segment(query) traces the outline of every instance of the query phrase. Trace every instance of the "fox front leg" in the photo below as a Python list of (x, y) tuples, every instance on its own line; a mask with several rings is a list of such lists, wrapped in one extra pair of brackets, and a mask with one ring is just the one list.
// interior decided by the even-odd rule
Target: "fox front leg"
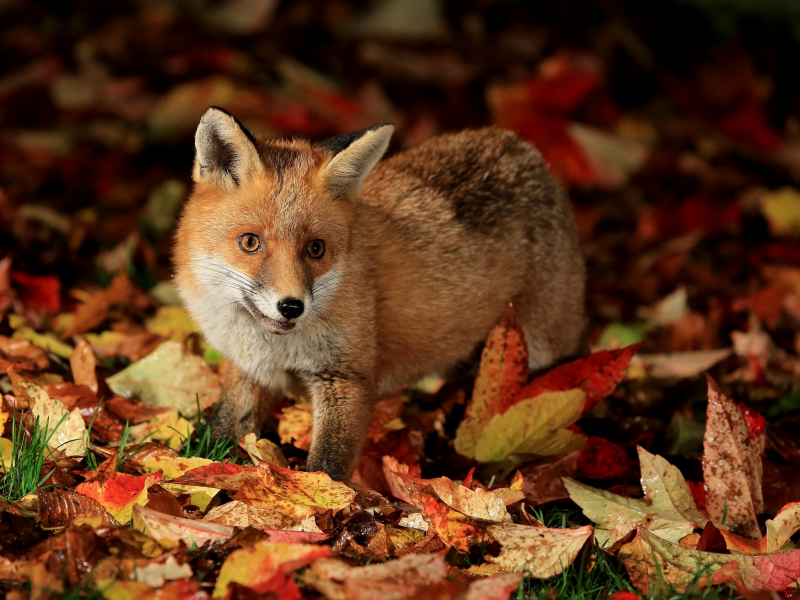
[(261, 406), (270, 400), (265, 398), (256, 382), (237, 369), (234, 364), (229, 362), (225, 367), (222, 377), (222, 389), (220, 399), (213, 407), (208, 418), (208, 423), (211, 429), (211, 436), (214, 440), (229, 436), (238, 440), (248, 433), (257, 431), (262, 425), (260, 415), (264, 413)]
[(308, 471), (322, 471), (328, 474), (332, 479), (342, 481), (348, 479), (356, 465), (372, 419), (374, 396), (373, 386), (368, 379), (356, 374), (331, 371), (311, 376), (310, 387), (312, 394), (313, 424), (312, 442), (308, 462)]

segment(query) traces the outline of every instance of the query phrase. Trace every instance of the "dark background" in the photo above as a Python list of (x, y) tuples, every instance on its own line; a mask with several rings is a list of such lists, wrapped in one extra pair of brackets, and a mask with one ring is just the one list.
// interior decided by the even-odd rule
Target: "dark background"
[[(106, 283), (114, 272), (124, 267), (144, 289), (170, 276), (169, 250), (175, 214), (190, 189), (193, 129), (206, 106), (226, 107), (258, 135), (326, 137), (389, 120), (398, 125), (391, 152), (441, 132), (496, 123), (514, 129), (541, 149), (573, 201), (589, 263), (592, 324), (598, 331), (606, 322), (632, 319), (638, 306), (654, 302), (680, 284), (688, 287), (692, 308), (705, 317), (756, 285), (763, 256), (793, 264), (800, 262), (794, 240), (774, 239), (759, 209), (759, 194), (795, 183), (800, 171), (800, 3), (794, 0), (572, 0), (555, 2), (408, 0), (402, 2), (206, 0), (141, 1), (80, 0), (49, 2), (0, 0), (0, 255), (11, 255), (15, 270), (35, 275), (57, 275), (64, 289), (89, 282)], [(573, 123), (608, 136), (592, 147), (602, 163), (635, 165), (610, 178), (575, 137)], [(686, 350), (719, 345), (719, 326), (706, 339), (690, 341)]]

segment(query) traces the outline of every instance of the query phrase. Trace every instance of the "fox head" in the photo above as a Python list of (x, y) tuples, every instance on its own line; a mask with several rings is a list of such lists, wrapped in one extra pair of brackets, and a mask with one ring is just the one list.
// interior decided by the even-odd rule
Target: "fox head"
[(386, 150), (394, 127), (390, 124), (382, 124), (315, 144), (304, 140), (271, 141), (257, 139), (226, 111), (212, 106), (203, 114), (195, 136), (196, 157), (193, 169), (194, 190), (183, 211), (176, 238), (175, 257), (178, 288), (194, 316), (203, 322), (234, 312), (240, 318), (251, 318), (268, 333), (284, 335), (321, 316), (341, 276), (341, 263), (349, 248), (354, 209), (364, 180)]

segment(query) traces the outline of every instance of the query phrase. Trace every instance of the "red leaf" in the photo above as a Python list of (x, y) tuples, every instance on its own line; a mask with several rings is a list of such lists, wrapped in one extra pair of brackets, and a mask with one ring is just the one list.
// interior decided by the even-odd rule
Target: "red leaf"
[(42, 309), (48, 312), (56, 312), (61, 311), (60, 282), (55, 276), (33, 276), (11, 270), (11, 281), (15, 284), (21, 301), (26, 308)]
[(764, 432), (766, 425), (765, 417), (763, 416), (757, 411), (749, 407), (742, 403), (738, 403), (738, 407), (741, 411), (743, 415), (749, 431), (749, 436), (752, 438), (759, 435)]
[(712, 522), (708, 521), (702, 532), (696, 548), (697, 550), (704, 551), (729, 554), (727, 544), (725, 539), (718, 529), (714, 526)]
[(702, 482), (695, 482), (687, 480), (686, 482), (690, 489), (695, 503), (699, 509), (705, 509), (706, 503), (706, 485)]
[(577, 477), (597, 479), (611, 479), (623, 477), (630, 469), (627, 453), (622, 447), (615, 443), (600, 437), (590, 436), (587, 441), (587, 446), (579, 452), (577, 467)]
[(586, 392), (585, 414), (594, 408), (607, 396), (612, 393), (625, 374), (630, 361), (642, 346), (642, 342), (621, 349), (596, 352), (587, 357), (559, 366), (533, 381), (522, 389), (518, 398), (531, 398), (546, 392), (555, 391), (564, 391), (580, 387)]

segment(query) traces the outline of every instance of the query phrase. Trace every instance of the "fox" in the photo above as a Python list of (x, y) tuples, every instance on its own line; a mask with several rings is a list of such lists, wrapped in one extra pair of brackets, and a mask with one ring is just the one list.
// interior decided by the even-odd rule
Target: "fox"
[(493, 127), (442, 134), (382, 161), (395, 127), (387, 122), (315, 143), (304, 138), (266, 139), (255, 136), (226, 110), (210, 106), (201, 117), (195, 136), (194, 187), (181, 213), (174, 244), (175, 283), (186, 308), (210, 344), (228, 359), (220, 397), (208, 419), (213, 438), (258, 432), (285, 393), (302, 394), (312, 402), (312, 435), (306, 468), (346, 482), (356, 468), (377, 400), (431, 375), (443, 377), (472, 358), (511, 304), (528, 346), (530, 371), (540, 370), (579, 354), (585, 326), (585, 267), (571, 205), (537, 150), (512, 132)]

